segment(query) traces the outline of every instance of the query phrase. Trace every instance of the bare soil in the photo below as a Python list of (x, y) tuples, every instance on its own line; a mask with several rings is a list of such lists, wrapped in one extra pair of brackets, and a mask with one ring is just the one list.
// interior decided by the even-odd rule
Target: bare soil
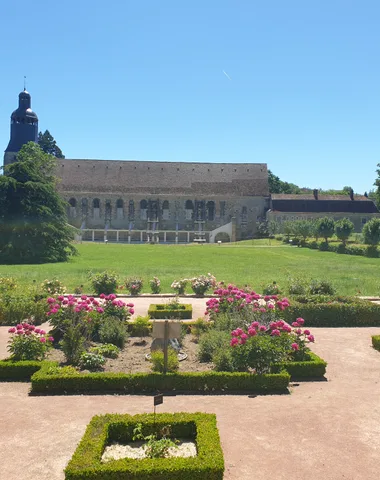
[[(125, 373), (147, 373), (152, 371), (150, 362), (146, 358), (146, 354), (150, 353), (150, 348), (152, 341), (152, 337), (130, 337), (127, 341), (125, 346), (116, 359), (108, 359), (103, 367), (102, 371), (108, 372)], [(194, 342), (195, 337), (189, 334), (183, 338), (181, 352), (187, 353), (187, 359), (179, 363), (179, 372), (199, 372), (212, 370), (212, 363), (200, 363), (197, 356), (198, 348), (198, 344)], [(63, 365), (65, 361), (64, 356), (62, 351), (58, 349), (53, 349), (48, 356), (48, 360), (56, 361)], [(93, 346), (97, 345), (95, 342)]]

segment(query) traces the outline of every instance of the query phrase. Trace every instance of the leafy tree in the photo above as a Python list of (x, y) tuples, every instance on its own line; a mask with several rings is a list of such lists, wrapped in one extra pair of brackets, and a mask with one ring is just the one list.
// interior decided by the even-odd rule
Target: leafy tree
[(296, 236), (300, 236), (305, 240), (307, 239), (306, 238), (311, 236), (313, 231), (313, 223), (308, 220), (297, 220), (299, 221), (295, 221), (293, 227), (293, 231)]
[(55, 140), (48, 130), (47, 129), (44, 133), (40, 132), (39, 131), (38, 138), (38, 144), (45, 153), (55, 156), (57, 158), (65, 158), (65, 157), (62, 153), (61, 149), (57, 145)]
[(353, 231), (354, 229), (354, 225), (349, 219), (345, 218), (343, 218), (335, 223), (335, 233), (338, 239), (345, 245), (349, 237)]
[(363, 228), (362, 232), (364, 239), (364, 243), (368, 245), (376, 245), (379, 243), (380, 239), (380, 219), (378, 218), (373, 218), (373, 219), (366, 223)]
[(56, 190), (56, 180), (54, 173), (56, 166), (56, 159), (52, 156), (45, 153), (33, 141), (24, 145), (17, 156), (17, 161), (4, 169), (4, 175), (0, 177), (0, 263), (5, 264), (38, 263), (66, 261), (70, 255), (76, 254), (76, 250), (71, 243), (74, 235), (74, 229), (67, 223), (65, 203)]
[(318, 236), (319, 236), (325, 239), (325, 242), (327, 242), (329, 237), (330, 238), (333, 236), (335, 228), (335, 223), (333, 219), (328, 217), (325, 217), (318, 219), (316, 223), (316, 228), (318, 232)]
[(270, 193), (297, 194), (301, 192), (300, 188), (296, 185), (295, 184), (282, 181), (280, 178), (272, 173), (271, 170), (268, 170), (268, 177), (269, 189)]
[(378, 177), (375, 181), (374, 185), (377, 187), (374, 195), (376, 204), (378, 209), (380, 209), (380, 163), (376, 165), (379, 167), (376, 171), (378, 175)]

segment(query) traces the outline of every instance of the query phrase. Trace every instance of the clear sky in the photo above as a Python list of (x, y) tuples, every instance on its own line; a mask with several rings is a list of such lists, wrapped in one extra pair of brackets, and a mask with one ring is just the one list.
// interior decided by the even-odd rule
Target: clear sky
[(39, 116), (41, 130), (49, 129), (67, 158), (120, 159), (214, 162), (263, 162), (283, 180), (314, 188), (339, 188), (350, 184), (358, 194), (373, 188), (376, 165), (380, 160), (380, 0), (124, 0), (6, 1), (1, 2), (0, 33), (0, 144), (4, 151), (9, 140), (9, 120), (11, 112), (17, 107), (18, 93), (23, 89), (23, 76), (27, 75), (27, 88), (32, 96), (32, 107)]

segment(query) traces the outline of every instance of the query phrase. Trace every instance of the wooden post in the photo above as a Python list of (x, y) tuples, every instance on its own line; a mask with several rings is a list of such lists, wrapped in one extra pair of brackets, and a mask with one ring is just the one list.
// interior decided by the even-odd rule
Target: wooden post
[(165, 320), (164, 333), (164, 366), (163, 373), (165, 374), (167, 373), (168, 363), (168, 344), (169, 324), (168, 320)]

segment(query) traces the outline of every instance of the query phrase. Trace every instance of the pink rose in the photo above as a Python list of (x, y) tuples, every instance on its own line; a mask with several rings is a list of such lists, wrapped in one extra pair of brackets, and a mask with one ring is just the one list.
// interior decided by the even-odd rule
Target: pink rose
[(42, 335), (45, 335), (47, 333), (43, 330), (41, 328), (39, 333)]
[(257, 334), (256, 329), (252, 328), (251, 326), (248, 330), (248, 334), (251, 336), (255, 336)]
[(278, 329), (274, 329), (273, 331), (272, 329), (271, 335), (274, 336), (280, 336), (280, 331)]
[(305, 331), (304, 329), (304, 333), (303, 331), (304, 335), (310, 335), (310, 331), (306, 329)]
[(104, 309), (100, 307), (98, 307), (97, 310), (97, 312), (101, 314), (102, 313), (104, 313)]
[(310, 342), (312, 342), (313, 344), (314, 340), (315, 340), (313, 335), (308, 335), (307, 338), (309, 341)]
[(15, 333), (17, 329), (14, 327), (8, 329), (8, 333)]
[(298, 351), (299, 349), (299, 345), (296, 343), (292, 343), (291, 347), (294, 351)]
[(54, 337), (51, 336), (47, 339), (51, 342), (54, 342)]
[(46, 338), (44, 337), (42, 337), (38, 340), (42, 343), (46, 343)]
[(105, 299), (106, 295), (103, 293), (101, 294), (100, 295), (99, 297), (102, 299)]
[(300, 326), (298, 322), (294, 322), (293, 321), (292, 326), (296, 328)]
[(237, 345), (239, 341), (238, 338), (235, 337), (231, 339), (230, 345), (234, 347), (235, 346)]
[(132, 316), (133, 315), (135, 311), (134, 310), (132, 307), (130, 310), (129, 308), (129, 312)]
[(57, 297), (57, 300), (61, 302), (64, 300), (64, 296), (61, 295)]
[(259, 331), (266, 331), (266, 327), (263, 325), (262, 324), (259, 328)]
[(22, 330), (23, 328), (24, 327), (20, 324), (17, 324), (16, 327), (17, 330)]
[(305, 322), (303, 318), (297, 318), (296, 321), (301, 327), (304, 323)]

